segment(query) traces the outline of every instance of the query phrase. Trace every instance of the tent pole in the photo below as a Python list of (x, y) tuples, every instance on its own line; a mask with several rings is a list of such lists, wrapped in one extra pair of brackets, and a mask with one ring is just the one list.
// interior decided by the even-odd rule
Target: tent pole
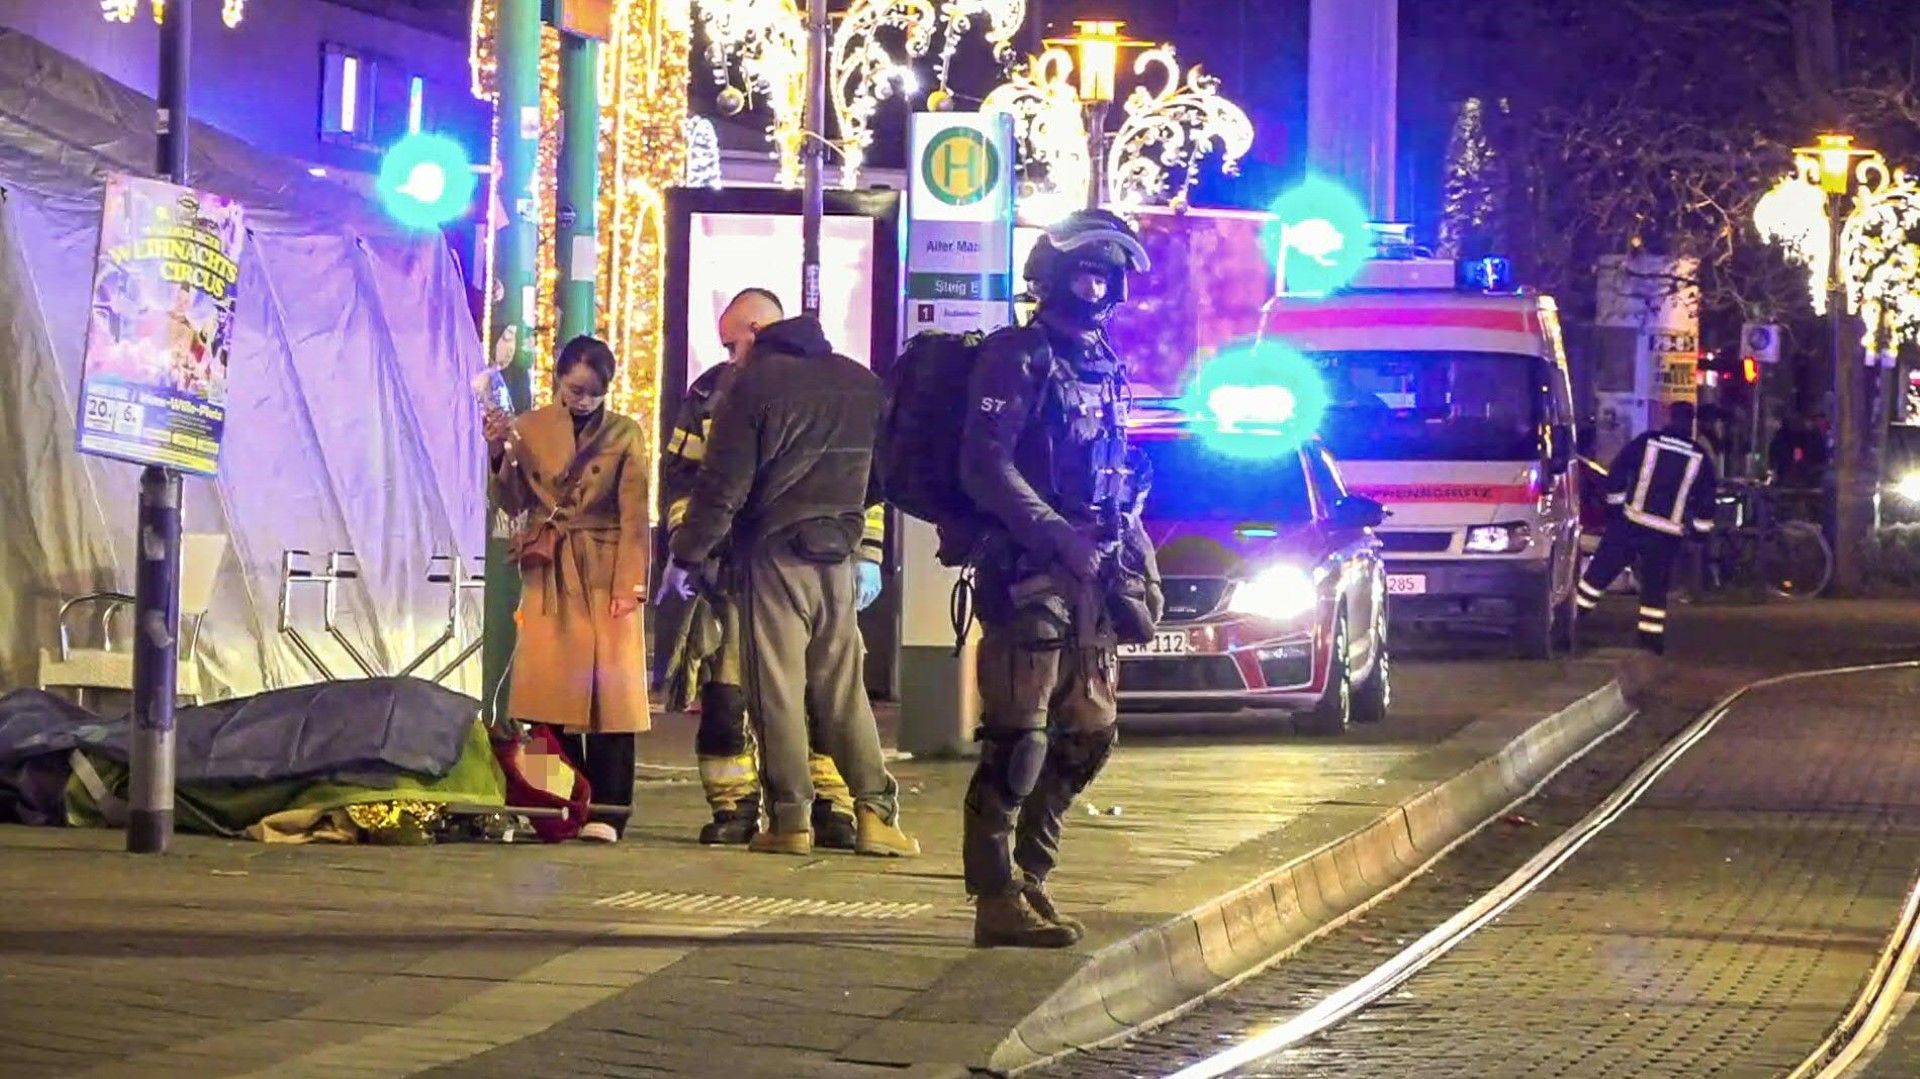
[[(132, 729), (129, 750), (129, 808), (125, 849), (133, 853), (166, 853), (174, 830), (175, 712), (178, 665), (181, 475), (173, 469), (149, 465), (142, 470), (136, 530), (135, 620)], [(157, 116), (157, 172), (176, 185), (188, 184), (188, 98), (192, 0), (174, 0), (166, 6), (160, 32)]]
[[(496, 21), (497, 74), (495, 188), (493, 232), (492, 333), (488, 355), (500, 367), (517, 414), (533, 406), (530, 383), (536, 291), (534, 260), (533, 182), (539, 125), (540, 0), (499, 0)], [(507, 556), (508, 522), (496, 498), (490, 493), (482, 656), (484, 713), (490, 720), (504, 720), (516, 634), (514, 619), (521, 593), (521, 576)]]

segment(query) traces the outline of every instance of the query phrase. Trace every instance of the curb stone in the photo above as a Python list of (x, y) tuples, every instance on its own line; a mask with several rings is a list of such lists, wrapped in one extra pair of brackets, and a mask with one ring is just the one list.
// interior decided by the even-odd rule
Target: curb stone
[[(993, 1051), (984, 1070), (1007, 1075), (1069, 1052), (1117, 1040), (1176, 1013), (1291, 952), (1413, 874), (1634, 714), (1618, 679), (1500, 743), (1484, 744), (1487, 754), (1471, 767), (1386, 809), (1371, 822), (1206, 903), (1103, 948), (1021, 1022)], [(1471, 726), (1455, 740), (1484, 743)]]

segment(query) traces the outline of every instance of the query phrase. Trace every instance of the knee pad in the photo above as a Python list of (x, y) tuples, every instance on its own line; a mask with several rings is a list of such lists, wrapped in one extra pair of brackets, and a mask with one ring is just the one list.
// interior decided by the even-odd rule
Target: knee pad
[(746, 718), (747, 708), (744, 690), (740, 686), (721, 683), (710, 683), (702, 687), (700, 697), (700, 720), (696, 735), (696, 752), (703, 756), (733, 756), (745, 753), (747, 748)]
[(1077, 795), (1085, 789), (1104, 767), (1117, 740), (1117, 730), (1112, 726), (1093, 731), (1066, 732), (1054, 736), (1051, 753), (1048, 758), (1054, 770), (1068, 789)]
[(1009, 806), (1017, 806), (1031, 793), (1037, 784), (1047, 758), (1049, 736), (1042, 730), (1029, 730), (986, 734), (983, 740), (981, 768), (992, 790), (1006, 799)]

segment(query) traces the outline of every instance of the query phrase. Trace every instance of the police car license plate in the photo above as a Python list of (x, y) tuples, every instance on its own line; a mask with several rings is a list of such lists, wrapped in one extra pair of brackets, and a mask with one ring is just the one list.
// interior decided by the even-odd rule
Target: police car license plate
[(1422, 574), (1388, 574), (1386, 584), (1387, 595), (1424, 595), (1427, 591), (1427, 577)]
[(1156, 632), (1152, 641), (1144, 644), (1127, 644), (1119, 646), (1119, 654), (1124, 657), (1165, 656), (1186, 654), (1189, 650), (1189, 643), (1186, 633), (1181, 631), (1162, 631)]

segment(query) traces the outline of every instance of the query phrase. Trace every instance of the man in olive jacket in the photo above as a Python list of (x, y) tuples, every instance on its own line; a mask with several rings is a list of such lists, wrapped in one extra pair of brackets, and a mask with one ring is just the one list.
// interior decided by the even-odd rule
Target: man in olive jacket
[(855, 561), (871, 489), (871, 458), (884, 396), (879, 378), (852, 360), (834, 353), (817, 320), (803, 316), (761, 328), (719, 406), (685, 517), (671, 538), (672, 565), (662, 587), (685, 593), (716, 547), (727, 541), (737, 576), (727, 590), (742, 598), (749, 712), (761, 740), (769, 828), (754, 837), (749, 848), (762, 853), (809, 854), (813, 848), (811, 817), (814, 795), (808, 764), (808, 702), (814, 702), (818, 743), (830, 754), (854, 796), (858, 853), (897, 856), (918, 854), (918, 843), (897, 828), (897, 785), (884, 766), (878, 730), (864, 686)]

